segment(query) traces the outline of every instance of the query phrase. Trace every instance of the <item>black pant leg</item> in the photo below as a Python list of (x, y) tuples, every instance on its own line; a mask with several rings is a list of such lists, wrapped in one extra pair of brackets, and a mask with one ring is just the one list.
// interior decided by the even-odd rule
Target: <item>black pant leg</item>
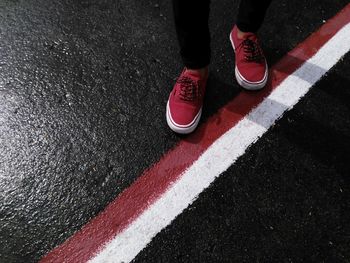
[(187, 68), (196, 69), (207, 66), (210, 62), (211, 51), (210, 50), (210, 34), (208, 25), (210, 5), (210, 0), (173, 0), (173, 7), (176, 31), (180, 47), (180, 54), (184, 64)]
[(241, 31), (246, 32), (255, 32), (259, 29), (263, 22), (267, 9), (269, 6), (272, 0), (241, 0), (237, 19), (237, 26)]

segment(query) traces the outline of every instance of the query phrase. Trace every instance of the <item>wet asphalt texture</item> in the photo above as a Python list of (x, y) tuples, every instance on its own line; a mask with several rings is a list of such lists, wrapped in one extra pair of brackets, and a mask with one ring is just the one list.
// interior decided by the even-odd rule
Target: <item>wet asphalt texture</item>
[[(72, 235), (100, 211), (147, 168), (183, 138), (170, 131), (165, 122), (165, 105), (175, 79), (182, 69), (173, 23), (170, 1), (103, 0), (97, 1), (52, 0), (48, 1), (1, 0), (0, 5), (0, 262), (36, 262), (49, 251)], [(182, 214), (164, 230), (135, 258), (134, 262), (350, 262), (350, 55), (348, 54), (289, 112), (280, 120)], [(272, 65), (347, 4), (345, 0), (309, 1), (283, 1), (272, 2), (260, 34), (262, 43), (270, 65)], [(213, 1), (211, 6), (212, 58), (211, 71), (203, 116), (203, 121), (241, 91), (234, 78), (234, 55), (227, 37), (237, 13), (238, 1)]]

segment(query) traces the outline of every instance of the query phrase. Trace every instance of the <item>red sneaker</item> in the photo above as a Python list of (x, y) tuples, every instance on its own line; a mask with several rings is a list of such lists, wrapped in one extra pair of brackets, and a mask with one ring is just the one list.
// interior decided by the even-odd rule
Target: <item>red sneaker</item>
[(259, 90), (265, 86), (268, 78), (268, 68), (266, 60), (262, 50), (259, 44), (257, 36), (253, 33), (249, 33), (242, 39), (238, 39), (237, 34), (237, 26), (234, 26), (230, 34), (230, 38), (233, 48), (235, 52), (235, 74), (237, 81), (239, 85), (248, 90)]
[(208, 72), (203, 78), (199, 73), (194, 72), (184, 69), (176, 82), (167, 102), (166, 115), (167, 122), (170, 128), (175, 132), (182, 134), (187, 134), (192, 132), (197, 126), (201, 117), (203, 101), (208, 76)]

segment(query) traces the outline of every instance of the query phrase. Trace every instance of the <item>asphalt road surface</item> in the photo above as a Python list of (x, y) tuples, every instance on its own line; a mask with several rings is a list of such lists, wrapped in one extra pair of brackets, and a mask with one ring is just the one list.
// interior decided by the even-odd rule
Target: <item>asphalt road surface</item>
[[(174, 27), (170, 1), (102, 0), (51, 0), (1, 0), (0, 5), (0, 263), (37, 262), (57, 246), (63, 243), (92, 219), (134, 182), (142, 173), (186, 137), (174, 134), (167, 126), (165, 119), (165, 106), (174, 81), (182, 69)], [(199, 195), (198, 199), (155, 237), (135, 258), (133, 262), (350, 262), (350, 54), (348, 53), (289, 111), (212, 184)], [(273, 1), (259, 34), (270, 66), (273, 65), (348, 4), (346, 0), (304, 1), (284, 1)], [(212, 65), (201, 124), (242, 91), (234, 79), (234, 55), (227, 36), (236, 18), (238, 1), (212, 1), (210, 24), (212, 36)]]

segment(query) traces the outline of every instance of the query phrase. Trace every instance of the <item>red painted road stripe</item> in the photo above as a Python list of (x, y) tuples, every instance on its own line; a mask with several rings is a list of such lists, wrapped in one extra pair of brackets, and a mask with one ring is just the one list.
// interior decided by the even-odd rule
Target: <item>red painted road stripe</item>
[(186, 168), (190, 166), (215, 140), (235, 125), (277, 87), (284, 79), (298, 68), (311, 57), (337, 32), (345, 25), (350, 22), (350, 3), (344, 9), (326, 23), (317, 31), (285, 56), (275, 65), (270, 70), (270, 79), (266, 88), (259, 93), (242, 92), (199, 127), (196, 132), (180, 142), (175, 148), (170, 151), (157, 163), (143, 173), (135, 182), (106, 207), (104, 211), (94, 218), (79, 231), (61, 245), (57, 247), (45, 256), (40, 262), (87, 262), (102, 246), (125, 228), (166, 190), (170, 184), (176, 180)]

